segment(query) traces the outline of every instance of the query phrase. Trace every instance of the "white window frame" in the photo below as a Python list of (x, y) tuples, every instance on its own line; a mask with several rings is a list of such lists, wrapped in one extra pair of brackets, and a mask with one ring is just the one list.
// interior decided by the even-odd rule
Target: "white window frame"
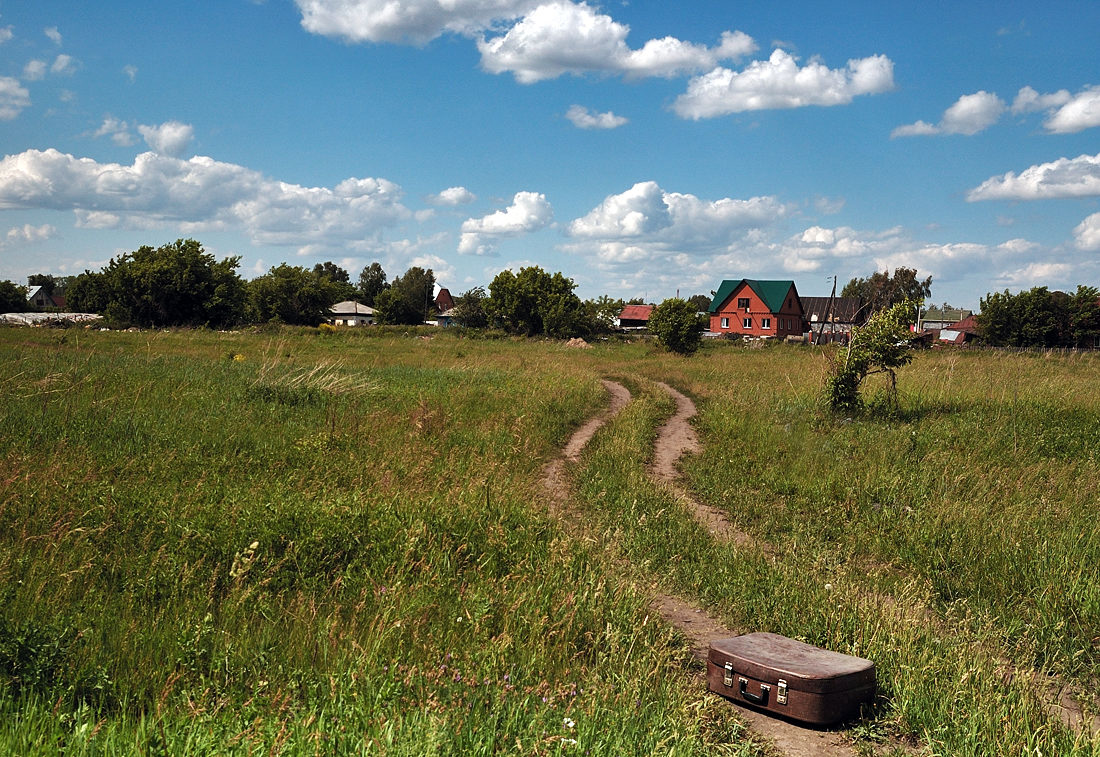
[(729, 329), (729, 317), (721, 317), (720, 322), (720, 327), (723, 329)]
[(771, 330), (771, 318), (761, 318), (761, 329)]
[(743, 320), (743, 329), (752, 329), (752, 319), (749, 317), (745, 317)]

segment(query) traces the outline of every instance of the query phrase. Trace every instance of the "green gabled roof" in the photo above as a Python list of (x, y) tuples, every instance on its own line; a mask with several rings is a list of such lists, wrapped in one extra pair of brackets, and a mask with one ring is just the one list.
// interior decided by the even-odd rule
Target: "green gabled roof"
[(742, 283), (747, 284), (774, 314), (781, 311), (786, 297), (794, 285), (793, 280), (758, 280), (743, 279), (739, 280), (724, 280), (715, 295), (708, 310), (712, 314), (719, 308)]

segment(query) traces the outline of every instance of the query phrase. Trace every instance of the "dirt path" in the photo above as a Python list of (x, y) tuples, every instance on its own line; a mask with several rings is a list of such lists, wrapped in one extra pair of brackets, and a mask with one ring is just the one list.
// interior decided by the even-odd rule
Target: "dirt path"
[[(695, 406), (689, 398), (664, 384), (659, 385), (677, 401), (677, 413), (659, 430), (651, 476), (672, 488), (676, 495), (688, 503), (696, 517), (716, 536), (740, 544), (752, 543), (750, 537), (734, 528), (721, 512), (696, 501), (674, 483), (678, 476), (677, 461), (684, 452), (698, 450), (698, 440), (688, 421), (695, 413)], [(843, 737), (836, 732), (804, 728), (740, 706), (738, 713), (755, 733), (774, 743), (781, 752), (792, 757), (855, 757), (855, 752), (843, 742)], [(561, 455), (548, 463), (543, 471), (543, 484), (549, 496), (551, 511), (560, 514), (567, 507), (571, 491), (565, 464), (577, 461), (586, 444), (602, 426), (629, 403), (631, 395), (625, 387), (615, 382), (602, 380), (610, 395), (609, 409), (589, 420), (571, 436)], [(650, 605), (663, 619), (681, 631), (689, 641), (694, 656), (705, 663), (709, 645), (713, 640), (738, 635), (739, 631), (727, 627), (700, 609), (675, 596), (662, 594), (655, 597)], [(698, 675), (699, 685), (705, 686), (705, 676)]]

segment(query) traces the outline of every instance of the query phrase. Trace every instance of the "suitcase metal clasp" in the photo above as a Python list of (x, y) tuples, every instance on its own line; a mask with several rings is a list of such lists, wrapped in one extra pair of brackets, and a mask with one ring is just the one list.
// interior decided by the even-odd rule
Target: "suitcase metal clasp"
[(728, 687), (733, 687), (733, 680), (732, 663), (728, 662), (724, 665), (723, 684)]
[(780, 679), (777, 684), (777, 691), (776, 700), (777, 704), (786, 705), (788, 700), (787, 689), (788, 691), (788, 685), (786, 681), (782, 679)]

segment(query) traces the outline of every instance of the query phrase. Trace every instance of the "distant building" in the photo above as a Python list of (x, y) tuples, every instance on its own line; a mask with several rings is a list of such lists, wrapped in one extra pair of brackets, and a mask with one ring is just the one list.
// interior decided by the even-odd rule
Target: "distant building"
[(817, 341), (819, 334), (822, 343), (839, 341), (846, 343), (854, 326), (862, 325), (866, 321), (869, 314), (862, 299), (857, 297), (841, 297), (816, 296), (801, 298), (804, 310), (803, 330), (812, 334), (812, 340)]
[(918, 330), (938, 330), (946, 328), (973, 315), (972, 311), (963, 309), (946, 309), (933, 307), (924, 312), (919, 323), (917, 324)]
[(44, 289), (41, 285), (36, 285), (29, 288), (27, 298), (28, 302), (35, 307), (42, 309), (64, 309), (66, 303), (64, 295), (56, 294), (51, 295), (46, 293)]
[(708, 310), (710, 317), (710, 331), (719, 334), (735, 334), (747, 337), (769, 338), (774, 337), (783, 338), (789, 335), (802, 335), (804, 314), (803, 307), (794, 282), (789, 280), (741, 280), (723, 280), (717, 291)]
[(338, 303), (332, 306), (328, 313), (328, 320), (335, 325), (350, 326), (373, 325), (376, 312), (373, 308), (351, 300)]
[(447, 288), (441, 288), (434, 299), (436, 311), (441, 314), (454, 309), (455, 303), (452, 296)]
[(648, 321), (654, 309), (654, 305), (626, 305), (619, 315), (619, 324), (620, 328), (644, 328), (648, 326)]

